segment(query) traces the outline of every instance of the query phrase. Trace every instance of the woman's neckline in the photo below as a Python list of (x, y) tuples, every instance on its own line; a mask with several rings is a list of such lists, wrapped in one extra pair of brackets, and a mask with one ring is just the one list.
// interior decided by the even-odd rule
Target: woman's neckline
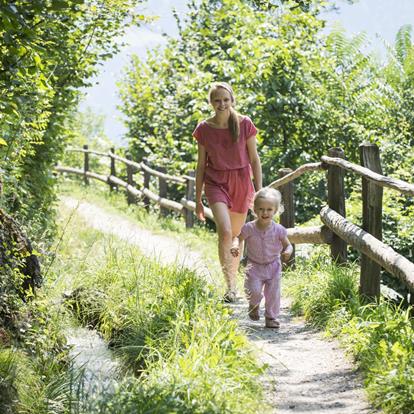
[[(205, 124), (211, 128), (218, 130), (227, 130), (230, 128), (228, 127), (216, 127), (208, 123), (207, 120), (204, 120)], [(241, 123), (246, 117), (244, 116), (242, 116), (240, 120)]]

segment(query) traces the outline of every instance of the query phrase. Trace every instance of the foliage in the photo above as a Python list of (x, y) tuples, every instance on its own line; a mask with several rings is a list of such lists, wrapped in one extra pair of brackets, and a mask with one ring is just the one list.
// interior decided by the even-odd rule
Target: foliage
[(69, 369), (70, 361), (62, 332), (62, 313), (50, 308), (50, 303), (45, 302), (40, 299), (29, 304), (20, 305), (19, 313), (14, 316), (14, 321), (18, 327), (18, 332), (5, 328), (0, 328), (0, 408), (2, 413), (12, 414), (24, 412), (30, 414), (66, 413), (76, 392), (74, 386), (78, 374)]
[[(81, 148), (85, 145), (88, 145), (89, 149), (102, 152), (107, 152), (114, 145), (107, 136), (104, 129), (105, 123), (105, 115), (94, 113), (91, 108), (87, 108), (81, 112), (78, 110), (68, 115), (65, 121), (65, 127), (67, 140), (71, 148)], [(62, 165), (83, 169), (84, 163), (84, 157), (82, 153), (65, 150), (61, 161)], [(104, 169), (107, 173), (109, 170), (109, 160), (108, 158), (89, 155), (89, 169), (94, 172), (99, 173)]]
[(298, 272), (302, 276), (299, 278), (295, 278), (294, 281), (288, 280), (287, 284), (288, 288), (288, 294), (294, 298), (292, 305), (292, 311), (297, 314), (303, 314), (309, 323), (319, 328), (324, 328), (328, 322), (333, 310), (346, 301), (351, 308), (359, 305), (358, 293), (357, 274), (355, 267), (343, 268), (337, 267), (331, 263), (329, 258), (321, 254), (313, 259), (312, 265), (305, 267), (303, 262), (301, 265), (305, 268)]
[(89, 85), (89, 80), (97, 71), (97, 64), (110, 57), (119, 49), (118, 38), (124, 31), (126, 26), (140, 21), (132, 7), (139, 1), (127, 0), (19, 0), (1, 2), (0, 15), (0, 139), (0, 155), (3, 160), (2, 178), (5, 184), (5, 192), (2, 204), (26, 223), (30, 223), (30, 233), (40, 235), (44, 231), (55, 200), (53, 187), (55, 180), (50, 170), (61, 155), (65, 144), (65, 120), (77, 103), (79, 95), (78, 88)]
[(353, 267), (336, 268), (328, 264), (325, 257), (315, 257), (312, 262), (303, 263), (294, 271), (285, 273), (289, 292), (293, 297), (293, 309), (297, 312), (303, 313), (310, 324), (326, 329), (328, 335), (338, 338), (349, 352), (353, 354), (358, 365), (363, 371), (368, 392), (373, 404), (389, 413), (411, 414), (412, 410), (414, 392), (414, 326), (410, 309), (404, 310), (382, 299), (378, 303), (362, 306), (357, 295), (357, 273)]
[[(186, 20), (178, 22), (180, 30), (179, 38), (169, 40), (165, 49), (151, 52), (145, 62), (134, 56), (120, 86), (131, 152), (139, 159), (147, 156), (158, 165), (167, 165), (171, 171), (183, 172), (194, 167), (196, 146), (191, 134), (197, 122), (209, 115), (209, 109), (206, 97), (209, 84), (215, 80), (230, 81), (236, 92), (239, 111), (250, 115), (259, 128), (259, 147), (266, 182), (273, 182), (282, 166), (294, 168), (305, 162), (315, 161), (331, 147), (342, 147), (350, 160), (358, 162), (358, 145), (365, 140), (385, 143), (399, 141), (402, 135), (409, 137), (409, 131), (396, 128), (401, 111), (413, 112), (408, 102), (401, 108), (398, 103), (403, 90), (392, 87), (388, 82), (375, 58), (361, 52), (366, 42), (364, 33), (347, 40), (343, 31), (337, 29), (327, 36), (321, 33), (325, 23), (317, 15), (323, 6), (315, 3), (308, 11), (289, 3), (272, 8), (238, 0), (189, 2), (190, 11)], [(319, 179), (303, 177), (298, 188), (297, 206), (300, 221), (305, 220), (317, 211), (325, 196), (325, 189)]]
[[(129, 413), (140, 412), (227, 412), (232, 413), (253, 412), (263, 412), (263, 405), (257, 405), (261, 395), (257, 377), (263, 372), (256, 361), (244, 335), (240, 333), (228, 310), (220, 302), (218, 296), (206, 281), (188, 269), (173, 264), (166, 266), (142, 256), (136, 248), (85, 226), (79, 217), (74, 217), (65, 230), (65, 237), (59, 248), (59, 254), (51, 270), (52, 278), (57, 278), (53, 286), (57, 294), (70, 288), (73, 292), (68, 303), (82, 322), (93, 323), (105, 338), (109, 340), (117, 355), (124, 361), (125, 379), (118, 384), (115, 396), (103, 395), (101, 400), (88, 407), (85, 412)], [(65, 280), (58, 277), (65, 268)], [(96, 295), (97, 290), (105, 293)]]

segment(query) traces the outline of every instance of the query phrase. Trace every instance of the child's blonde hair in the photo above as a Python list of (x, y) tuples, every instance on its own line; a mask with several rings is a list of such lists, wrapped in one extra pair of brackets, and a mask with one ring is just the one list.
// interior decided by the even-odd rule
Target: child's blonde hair
[(231, 103), (229, 123), (229, 127), (233, 142), (237, 142), (240, 135), (240, 126), (239, 117), (235, 109), (234, 109), (236, 101), (232, 87), (228, 83), (224, 82), (217, 82), (212, 85), (209, 91), (208, 96), (209, 101), (211, 104), (215, 92), (219, 89), (223, 89), (229, 92), (231, 99)]
[(280, 214), (284, 212), (284, 208), (282, 204), (282, 198), (281, 193), (277, 190), (273, 188), (265, 187), (260, 190), (255, 194), (254, 201), (254, 206), (256, 209), (258, 201), (263, 199), (270, 200), (274, 201), (275, 209), (276, 209), (276, 213)]

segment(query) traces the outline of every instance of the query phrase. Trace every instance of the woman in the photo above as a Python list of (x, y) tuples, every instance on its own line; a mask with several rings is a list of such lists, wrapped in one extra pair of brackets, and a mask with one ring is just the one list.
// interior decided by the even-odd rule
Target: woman
[(239, 114), (234, 110), (235, 100), (233, 90), (229, 84), (223, 82), (212, 85), (208, 95), (209, 101), (214, 111), (214, 116), (199, 123), (193, 133), (198, 142), (198, 156), (196, 176), (196, 214), (199, 219), (204, 221), (204, 207), (202, 203), (202, 196), (203, 184), (206, 197), (214, 216), (218, 234), (218, 248), (220, 261), (227, 286), (227, 290), (223, 300), (230, 302), (234, 302), (236, 298), (236, 278), (239, 261), (239, 257), (233, 257), (230, 252), (233, 237), (238, 236), (242, 226), (245, 222), (248, 210), (252, 202), (255, 191), (251, 178), (251, 171), (253, 174), (256, 191), (262, 188), (262, 177), (261, 164), (257, 152), (255, 135), (257, 130), (250, 118)]

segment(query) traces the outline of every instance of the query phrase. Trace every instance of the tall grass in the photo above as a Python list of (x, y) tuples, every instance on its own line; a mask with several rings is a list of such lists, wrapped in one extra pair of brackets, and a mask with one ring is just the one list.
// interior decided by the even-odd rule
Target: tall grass
[(262, 413), (266, 410), (262, 403), (262, 395), (259, 377), (263, 372), (263, 367), (259, 366), (246, 338), (238, 329), (228, 310), (221, 302), (216, 286), (212, 286), (194, 272), (177, 265), (165, 266), (154, 260), (142, 256), (139, 250), (111, 236), (104, 235), (87, 227), (79, 217), (74, 217), (59, 248), (58, 255), (51, 269), (50, 295), (58, 297), (65, 291), (66, 306), (72, 310), (82, 324), (96, 328), (107, 341), (122, 362), (125, 377), (118, 385), (114, 394), (101, 395), (99, 399), (87, 403), (82, 409), (85, 413), (196, 413)]
[(29, 414), (71, 413), (70, 406), (78, 399), (77, 392), (77, 386), (81, 373), (71, 369), (71, 361), (58, 323), (62, 321), (53, 308), (48, 310), (43, 302), (39, 300), (25, 305), (20, 311), (18, 323), (20, 327), (18, 337), (10, 335), (8, 343), (0, 343), (0, 412), (6, 414), (22, 413)]
[(62, 196), (66, 196), (73, 197), (79, 200), (93, 203), (98, 205), (106, 211), (122, 216), (144, 228), (149, 229), (155, 233), (161, 233), (170, 237), (178, 239), (185, 243), (189, 247), (203, 254), (203, 257), (211, 261), (218, 261), (217, 246), (217, 235), (211, 230), (207, 229), (205, 225), (195, 222), (195, 226), (191, 229), (186, 229), (184, 220), (182, 216), (171, 212), (171, 216), (164, 217), (160, 217), (159, 212), (159, 207), (154, 204), (150, 204), (150, 209), (148, 212), (141, 203), (128, 205), (126, 201), (126, 195), (124, 190), (110, 192), (107, 185), (97, 182), (91, 181), (90, 185), (86, 187), (76, 182), (62, 178), (60, 185), (60, 191)]
[(368, 394), (374, 405), (383, 409), (385, 413), (400, 414), (414, 414), (414, 324), (409, 310), (404, 310), (383, 299), (376, 303), (365, 305), (361, 303), (358, 294), (358, 271), (355, 266), (337, 267), (331, 264), (327, 256), (316, 256), (311, 263), (302, 263), (296, 270), (285, 273), (287, 291), (293, 298), (293, 310), (298, 314), (303, 314), (311, 325), (325, 329), (328, 336), (337, 337), (348, 351), (354, 356), (356, 363), (364, 374)]

